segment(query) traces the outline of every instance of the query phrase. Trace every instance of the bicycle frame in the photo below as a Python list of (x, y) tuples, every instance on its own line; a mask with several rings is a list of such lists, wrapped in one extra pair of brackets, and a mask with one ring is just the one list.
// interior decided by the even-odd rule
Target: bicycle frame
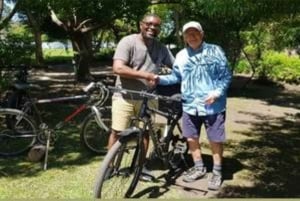
[[(89, 99), (84, 103), (82, 104), (74, 110), (67, 116), (61, 121), (57, 123), (54, 127), (55, 130), (60, 129), (68, 122), (70, 121), (79, 114), (83, 111), (89, 108), (96, 114), (97, 118), (96, 120), (99, 126), (101, 126), (106, 130), (108, 130), (107, 126), (100, 120), (101, 116), (98, 109), (97, 110), (97, 106), (102, 106), (105, 101), (106, 101), (108, 97), (108, 93), (101, 93), (103, 94), (96, 103), (92, 104), (92, 101), (90, 101), (90, 96), (88, 95), (82, 95), (70, 96), (53, 98), (45, 99), (33, 99), (28, 95), (29, 99), (24, 105), (23, 109), (22, 109), (25, 113), (32, 107), (34, 111), (34, 115), (36, 115), (36, 120), (39, 125), (44, 123), (40, 111), (37, 106), (37, 105), (50, 103), (58, 103), (66, 101), (73, 101), (85, 99)], [(84, 89), (84, 91), (88, 91), (90, 89)]]
[[(152, 108), (148, 106), (148, 98), (144, 97), (142, 105), (139, 116), (140, 120), (144, 122), (143, 132), (144, 134), (148, 127), (149, 129), (149, 135), (153, 143), (154, 148), (153, 149), (157, 156), (164, 161), (165, 164), (168, 163), (168, 159), (165, 157), (167, 154), (168, 150), (168, 146), (173, 137), (173, 131), (176, 126), (179, 130), (179, 132), (181, 132), (181, 128), (178, 121), (181, 117), (182, 113), (181, 112), (173, 114), (170, 113), (172, 112), (164, 112), (158, 109)], [(155, 127), (152, 121), (151, 115), (148, 113), (152, 113), (157, 114), (166, 118), (167, 122), (164, 127), (163, 136), (159, 136), (155, 131), (156, 131)]]
[[(53, 103), (57, 103), (67, 101), (72, 101), (84, 99), (88, 98), (88, 96), (86, 95), (76, 95), (78, 96), (62, 97), (48, 99), (32, 100), (27, 102), (24, 107), (25, 109), (28, 108), (32, 107), (34, 109), (34, 113), (36, 116), (38, 124), (40, 124), (44, 123), (42, 116), (39, 109), (38, 109), (37, 105), (42, 104)], [(76, 116), (86, 109), (87, 109), (89, 105), (85, 103), (83, 103), (73, 111), (61, 121), (57, 123), (54, 127), (54, 129), (61, 129), (64, 125), (66, 123), (70, 121)]]

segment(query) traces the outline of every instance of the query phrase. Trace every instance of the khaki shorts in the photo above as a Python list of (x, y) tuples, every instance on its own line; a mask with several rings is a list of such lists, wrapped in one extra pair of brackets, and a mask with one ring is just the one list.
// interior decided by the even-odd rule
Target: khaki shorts
[[(120, 97), (112, 97), (112, 129), (116, 131), (120, 131), (124, 130), (129, 127), (130, 122), (132, 117), (138, 117), (142, 102), (141, 100), (132, 100), (124, 99)], [(158, 102), (155, 100), (150, 100), (149, 103), (148, 103), (150, 107), (154, 108), (158, 108)]]

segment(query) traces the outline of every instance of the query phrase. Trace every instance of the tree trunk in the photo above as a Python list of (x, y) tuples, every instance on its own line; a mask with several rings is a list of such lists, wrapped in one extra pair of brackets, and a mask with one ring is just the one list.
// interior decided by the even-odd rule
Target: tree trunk
[(0, 22), (1, 20), (4, 7), (4, 0), (0, 0)]
[(70, 34), (71, 36), (72, 44), (74, 52), (75, 69), (75, 73), (77, 81), (86, 81), (91, 79), (89, 68), (92, 62), (93, 57), (92, 46), (92, 39), (90, 33), (85, 33), (85, 34), (78, 32)]
[(39, 25), (38, 20), (36, 20), (34, 16), (31, 14), (29, 10), (27, 10), (26, 14), (28, 18), (30, 26), (31, 26), (34, 33), (35, 47), (35, 54), (36, 62), (38, 66), (43, 66), (44, 64), (44, 60), (42, 46), (42, 33), (41, 33)]
[(36, 47), (35, 45), (35, 51), (36, 61), (38, 66), (43, 66), (44, 64), (43, 50), (42, 47), (42, 39), (41, 35), (42, 35), (40, 31), (35, 31), (34, 33), (35, 43)]

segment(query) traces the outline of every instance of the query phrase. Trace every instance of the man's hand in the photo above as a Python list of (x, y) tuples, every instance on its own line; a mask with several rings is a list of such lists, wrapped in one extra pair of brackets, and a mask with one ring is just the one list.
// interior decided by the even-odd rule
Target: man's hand
[(149, 87), (153, 88), (154, 87), (157, 85), (157, 78), (158, 76), (156, 74), (152, 73), (147, 73), (146, 79), (148, 83)]
[(205, 104), (208, 105), (213, 104), (216, 100), (218, 97), (218, 95), (216, 93), (212, 92), (210, 93), (209, 93), (205, 100)]
[(155, 81), (155, 85), (158, 85), (159, 81), (159, 75), (155, 75), (154, 77)]

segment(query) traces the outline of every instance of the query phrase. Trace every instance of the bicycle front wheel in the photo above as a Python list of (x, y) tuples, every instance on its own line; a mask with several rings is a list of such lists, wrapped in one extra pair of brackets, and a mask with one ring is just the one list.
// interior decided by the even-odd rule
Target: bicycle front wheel
[(37, 135), (36, 128), (34, 123), (31, 118), (21, 111), (14, 109), (5, 108), (0, 110), (0, 155), (5, 156), (12, 156), (20, 154), (26, 151), (35, 143)]
[(143, 147), (142, 143), (139, 143), (139, 137), (134, 137), (129, 139), (117, 141), (108, 152), (105, 158), (100, 167), (98, 177), (97, 175), (94, 191), (94, 197), (97, 198), (107, 199), (116, 198), (127, 198), (131, 197), (136, 186), (142, 169), (142, 163)]
[(108, 138), (110, 134), (111, 120), (111, 107), (109, 106), (98, 109), (101, 114), (101, 120), (99, 121), (102, 121), (103, 125), (99, 124), (97, 121), (97, 115), (94, 113), (90, 113), (84, 120), (82, 127), (80, 136), (82, 144), (84, 145), (84, 147), (88, 149), (88, 150), (97, 154), (104, 154), (108, 151), (106, 147), (108, 142)]

